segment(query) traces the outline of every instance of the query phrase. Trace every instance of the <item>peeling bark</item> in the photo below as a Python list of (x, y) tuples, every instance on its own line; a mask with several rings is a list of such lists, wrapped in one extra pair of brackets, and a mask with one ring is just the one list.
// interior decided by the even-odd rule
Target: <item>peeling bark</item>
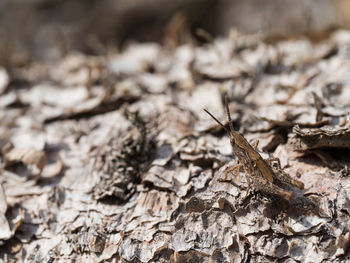
[[(133, 44), (123, 52), (106, 57), (92, 57), (71, 53), (56, 65), (33, 64), (0, 74), (0, 119), (1, 172), (0, 181), (0, 260), (4, 262), (272, 262), (347, 262), (350, 236), (349, 143), (349, 96), (348, 79), (350, 65), (347, 53), (334, 51), (344, 49), (350, 42), (350, 32), (338, 31), (321, 43), (312, 43), (306, 39), (282, 41), (270, 45), (248, 36), (238, 34), (234, 37), (219, 39), (203, 47), (185, 45), (169, 51), (156, 44)], [(249, 143), (260, 139), (259, 151), (264, 159), (277, 156), (281, 162), (280, 175), (296, 179), (305, 185), (304, 189), (284, 185), (294, 196), (290, 203), (257, 187), (245, 197), (249, 178), (253, 178), (248, 171), (239, 171), (224, 181), (226, 169), (237, 164), (237, 157), (232, 153), (228, 136), (203, 112), (204, 107), (221, 120), (225, 120), (223, 102), (225, 94), (229, 98), (234, 128), (242, 133)], [(15, 86), (21, 81), (27, 83), (24, 88)], [(277, 175), (278, 168), (271, 166)]]

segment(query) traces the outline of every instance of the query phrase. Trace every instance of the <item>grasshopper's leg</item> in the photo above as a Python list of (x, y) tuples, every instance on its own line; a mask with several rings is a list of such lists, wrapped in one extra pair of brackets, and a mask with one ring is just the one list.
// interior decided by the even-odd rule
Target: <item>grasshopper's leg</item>
[(245, 195), (243, 199), (243, 201), (248, 197), (251, 187), (251, 183), (249, 178), (247, 175), (246, 179), (247, 177), (247, 185), (248, 183), (247, 189)]
[(304, 189), (304, 183), (298, 180), (293, 178), (282, 170), (280, 169), (276, 172), (278, 180), (284, 183), (287, 183), (296, 187), (300, 189)]
[(256, 152), (258, 147), (259, 141), (259, 140), (257, 140), (252, 144), (252, 148), (253, 147)]
[(272, 163), (277, 161), (278, 166), (277, 169), (273, 167), (272, 167), (277, 179), (278, 180), (282, 182), (290, 184), (300, 189), (304, 189), (304, 183), (303, 183), (300, 181), (293, 178), (282, 170), (279, 158), (269, 158), (265, 160), (271, 165)]
[(249, 175), (251, 175), (255, 176), (255, 173), (253, 168), (249, 165), (250, 166), (245, 169), (245, 170), (247, 185), (247, 187), (245, 195), (243, 199), (243, 201), (248, 197), (251, 187), (251, 181)]
[(266, 181), (267, 180), (262, 180), (262, 178), (257, 177), (254, 181), (254, 187), (258, 190), (266, 194), (271, 194), (277, 196), (284, 199), (288, 201), (290, 201), (293, 199), (294, 195), (295, 194), (291, 191), (289, 191), (279, 187), (278, 186)]
[(242, 166), (243, 165), (239, 163), (239, 164), (236, 165), (232, 167), (225, 172), (225, 177), (224, 181), (226, 181), (228, 178), (228, 174), (231, 173), (232, 173), (238, 170), (239, 172), (239, 170)]

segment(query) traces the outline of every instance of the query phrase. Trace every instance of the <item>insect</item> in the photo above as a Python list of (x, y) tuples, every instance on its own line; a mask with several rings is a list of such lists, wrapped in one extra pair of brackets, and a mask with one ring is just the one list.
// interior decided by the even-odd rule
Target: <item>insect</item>
[[(247, 177), (247, 182), (248, 186), (245, 198), (248, 196), (251, 186), (256, 189), (264, 193), (270, 194), (281, 197), (286, 200), (291, 201), (295, 195), (292, 191), (286, 190), (280, 187), (281, 184), (290, 184), (303, 190), (305, 184), (291, 177), (281, 169), (280, 162), (278, 158), (263, 159), (257, 151), (258, 140), (252, 147), (242, 134), (234, 130), (229, 109), (227, 97), (226, 96), (225, 101), (226, 112), (230, 130), (228, 129), (208, 111), (204, 109), (204, 111), (210, 115), (221, 127), (223, 127), (230, 137), (230, 143), (232, 147), (232, 150), (238, 160), (238, 164), (228, 169), (225, 173), (225, 180), (227, 180), (228, 174), (240, 171), (242, 167)], [(272, 164), (277, 161), (278, 167), (276, 167)]]

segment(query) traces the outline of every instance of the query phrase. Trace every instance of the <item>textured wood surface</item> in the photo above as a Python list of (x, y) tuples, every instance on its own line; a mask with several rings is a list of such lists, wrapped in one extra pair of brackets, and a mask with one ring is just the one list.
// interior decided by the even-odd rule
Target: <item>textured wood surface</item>
[[(118, 53), (97, 57), (71, 53), (56, 64), (32, 63), (9, 71), (0, 68), (0, 143), (1, 149), (0, 192), (0, 262), (287, 262), (346, 262), (350, 260), (348, 253), (350, 216), (349, 143), (349, 56), (350, 32), (338, 30), (324, 42), (313, 43), (304, 38), (267, 44), (255, 36), (235, 34), (201, 47), (185, 45), (169, 51), (156, 44), (133, 44)], [(207, 109), (226, 125), (223, 98), (228, 97), (234, 129), (242, 133), (250, 144), (259, 139), (258, 151), (264, 159), (279, 157), (283, 173), (304, 183), (304, 190), (288, 185), (282, 187), (295, 194), (290, 203), (256, 188), (245, 198), (249, 171), (242, 171), (224, 180), (226, 170), (237, 164), (237, 157), (233, 154), (228, 135), (202, 109)]]

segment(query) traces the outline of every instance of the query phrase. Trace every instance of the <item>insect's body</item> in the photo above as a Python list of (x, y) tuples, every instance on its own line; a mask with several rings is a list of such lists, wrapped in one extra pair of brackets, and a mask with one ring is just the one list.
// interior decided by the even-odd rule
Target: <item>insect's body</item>
[[(230, 130), (229, 130), (209, 112), (205, 110), (209, 115), (225, 129), (230, 136), (230, 141), (233, 152), (238, 160), (238, 164), (232, 167), (226, 171), (225, 178), (227, 180), (227, 174), (243, 168), (246, 174), (248, 186), (247, 193), (248, 195), (251, 183), (254, 188), (262, 192), (279, 196), (289, 201), (293, 199), (293, 192), (281, 188), (275, 184), (276, 181), (280, 183), (287, 183), (297, 187), (303, 189), (304, 185), (303, 183), (292, 178), (280, 168), (279, 159), (275, 158), (266, 160), (265, 161), (252, 145), (249, 144), (242, 134), (234, 130), (229, 111), (227, 99), (226, 100), (226, 109)], [(278, 161), (279, 167), (275, 168), (268, 165), (273, 161)]]
[[(231, 131), (230, 135), (231, 139), (230, 140), (233, 151), (237, 156), (240, 162), (244, 162), (244, 160), (242, 160), (247, 158), (240, 158), (238, 153), (239, 151), (246, 152), (246, 156), (248, 156), (250, 160), (250, 162), (253, 162), (259, 169), (269, 182), (273, 183), (274, 174), (271, 168), (267, 163), (261, 156), (248, 142), (243, 136), (241, 133), (235, 131), (233, 132)], [(238, 146), (239, 150), (237, 148)]]

